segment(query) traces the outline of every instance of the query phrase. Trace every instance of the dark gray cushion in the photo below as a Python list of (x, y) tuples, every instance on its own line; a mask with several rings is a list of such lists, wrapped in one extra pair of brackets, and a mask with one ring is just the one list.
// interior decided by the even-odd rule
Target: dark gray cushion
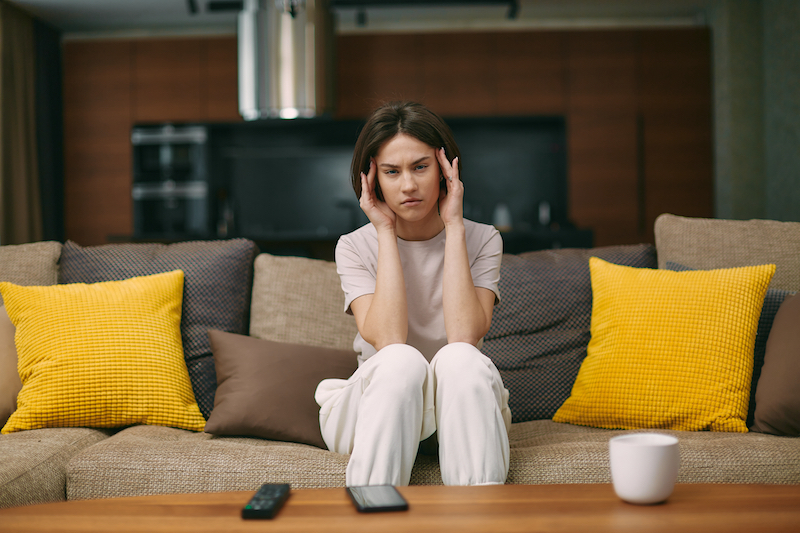
[(517, 255), (505, 254), (501, 263), (500, 285), (501, 301), (494, 311), (492, 323), (482, 350), (496, 365), (510, 394), (509, 404), (514, 422), (550, 418), (568, 397), (580, 366), (585, 357), (590, 335), (592, 295), (588, 258), (595, 256), (616, 264), (644, 268), (656, 268), (656, 250), (651, 244), (583, 249), (564, 249), (529, 252)]
[(244, 238), (225, 241), (200, 241), (169, 244), (115, 244), (87, 247), (82, 247), (71, 241), (65, 243), (61, 256), (59, 282), (64, 283), (92, 283), (125, 279), (180, 269), (185, 274), (181, 327), (184, 354), (195, 396), (202, 413), (207, 419), (213, 407), (216, 382), (214, 364), (207, 332), (211, 329), (243, 334), (248, 332), (250, 298), (252, 283), (253, 263), (258, 250), (253, 242)]
[[(769, 289), (766, 293), (757, 329), (754, 350), (754, 364), (750, 390), (750, 396), (748, 413), (746, 423), (748, 427), (753, 425), (756, 406), (756, 387), (763, 367), (767, 342), (775, 316), (785, 298), (794, 293), (790, 291), (775, 289)], [(683, 271), (696, 270), (668, 260), (665, 264), (665, 269), (676, 271)]]

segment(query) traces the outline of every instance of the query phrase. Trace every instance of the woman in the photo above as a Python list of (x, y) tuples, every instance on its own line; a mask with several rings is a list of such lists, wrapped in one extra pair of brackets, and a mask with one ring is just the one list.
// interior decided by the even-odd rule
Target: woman
[(436, 434), (442, 478), (447, 485), (504, 484), (509, 466), (508, 428), (511, 420), (506, 389), (494, 364), (477, 349), (490, 326), (493, 307), (499, 300), (498, 283), (503, 244), (497, 229), (463, 219), (463, 186), (460, 179), (460, 156), (450, 129), (440, 117), (418, 103), (393, 103), (378, 108), (365, 124), (356, 143), (351, 172), (352, 186), (370, 223), (340, 238), (336, 248), (336, 262), (345, 295), (345, 311), (355, 316), (358, 332), (353, 347), (359, 355), (359, 368), (348, 380), (328, 379), (319, 384), (315, 397), (320, 406), (321, 433), (330, 451), (351, 455), (346, 472), (346, 485), (408, 485), (420, 442)]

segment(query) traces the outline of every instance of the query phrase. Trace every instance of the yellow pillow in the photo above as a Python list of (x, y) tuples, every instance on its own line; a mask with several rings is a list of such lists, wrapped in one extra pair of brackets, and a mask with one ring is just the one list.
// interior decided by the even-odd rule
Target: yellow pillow
[(678, 272), (618, 266), (593, 257), (590, 261), (593, 302), (590, 343), (570, 396), (553, 417), (553, 421), (613, 429), (660, 428), (664, 429), (745, 432), (756, 330), (767, 287), (775, 271), (774, 265), (703, 271)]
[(74, 284), (37, 287), (0, 283), (0, 288), (9, 316), (16, 327), (16, 344), (19, 358), (18, 367), (22, 384), (17, 400), (17, 408), (2, 429), (3, 434), (24, 430), (51, 427), (87, 427), (108, 428), (144, 424), (169, 426), (197, 431), (203, 430), (205, 423), (194, 397), (183, 355), (180, 326), (184, 272), (177, 270), (169, 273), (94, 284)]

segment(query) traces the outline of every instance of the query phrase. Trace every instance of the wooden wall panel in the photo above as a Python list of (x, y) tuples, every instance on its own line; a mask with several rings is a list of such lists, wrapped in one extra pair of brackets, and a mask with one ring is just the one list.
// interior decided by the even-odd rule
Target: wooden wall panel
[(205, 55), (206, 59), (202, 75), (206, 90), (206, 117), (208, 121), (216, 122), (234, 122), (241, 121), (238, 105), (238, 44), (236, 38), (227, 36), (204, 39)]
[(185, 122), (203, 120), (206, 116), (206, 85), (203, 76), (205, 57), (205, 44), (203, 40), (191, 38), (177, 38), (173, 39), (143, 40), (134, 41), (133, 81), (134, 101), (133, 115), (136, 122)]
[(65, 236), (83, 245), (103, 244), (109, 235), (118, 234), (124, 235), (132, 233), (131, 165), (130, 128), (132, 119), (131, 66), (133, 45), (131, 41), (89, 41), (67, 43), (64, 48), (65, 202)]
[(494, 58), (494, 35), (487, 33), (464, 33), (460, 34), (427, 34), (422, 36), (422, 53), (425, 99), (425, 104), (444, 116), (488, 116), (496, 114), (496, 100)]
[(335, 113), (338, 118), (361, 118), (367, 116), (383, 102), (393, 100), (404, 100), (425, 101), (422, 53), (422, 39), (420, 35), (402, 34), (388, 34), (386, 35), (362, 35), (342, 36), (337, 39), (336, 109)]
[(497, 113), (501, 115), (562, 115), (566, 112), (567, 102), (566, 33), (554, 32), (504, 32), (496, 34), (495, 54), (493, 59), (495, 83)]
[(587, 31), (570, 33), (567, 37), (568, 158), (569, 204), (569, 217), (578, 227), (595, 229), (595, 246), (641, 242), (643, 236), (640, 230), (641, 204), (638, 165), (638, 122), (637, 33), (627, 31)]
[(653, 224), (658, 215), (666, 212), (684, 216), (713, 217), (713, 160), (710, 42), (709, 32), (694, 30), (654, 31), (642, 32), (640, 39), (640, 92), (644, 147), (643, 180), (646, 191), (644, 222), (647, 232), (646, 239), (653, 241)]
[(569, 204), (570, 220), (581, 228), (592, 228), (594, 232), (594, 244), (598, 246), (617, 244), (632, 244), (642, 242), (638, 224), (639, 214), (639, 192), (637, 176), (637, 121), (635, 112), (624, 113), (618, 112), (603, 113), (595, 111), (570, 113), (567, 126), (569, 131), (568, 154)]
[(567, 86), (569, 112), (584, 111), (621, 112), (625, 113), (636, 109), (638, 100), (637, 57), (638, 34), (632, 31), (580, 31), (568, 33), (568, 88)]

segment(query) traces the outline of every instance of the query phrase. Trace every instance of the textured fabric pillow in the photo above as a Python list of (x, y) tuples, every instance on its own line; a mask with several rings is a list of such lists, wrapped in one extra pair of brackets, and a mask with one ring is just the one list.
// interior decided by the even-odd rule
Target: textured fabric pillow
[(0, 284), (9, 316), (16, 327), (16, 341), (22, 387), (17, 399), (18, 407), (2, 429), (3, 433), (50, 427), (84, 427), (107, 428), (142, 424), (163, 425), (198, 431), (202, 430), (205, 422), (194, 399), (182, 353), (179, 325), (183, 287), (183, 272), (174, 272), (108, 283), (60, 285), (45, 287), (24, 287), (5, 282)]
[(789, 297), (784, 301), (775, 317), (772, 330), (767, 343), (764, 365), (756, 389), (756, 407), (752, 431), (789, 436), (800, 436), (800, 396), (797, 391), (800, 386), (800, 294)]
[[(753, 358), (753, 374), (751, 379), (749, 407), (746, 422), (749, 428), (753, 424), (756, 405), (755, 395), (764, 360), (767, 342), (776, 313), (787, 296), (792, 295), (790, 291), (774, 289), (768, 289), (759, 319), (755, 342)], [(682, 265), (669, 261), (665, 264), (666, 270), (680, 271), (695, 270)]]
[(181, 328), (184, 353), (194, 393), (201, 411), (206, 418), (213, 407), (216, 384), (213, 361), (207, 333), (210, 328), (237, 333), (247, 333), (252, 277), (252, 264), (258, 249), (252, 241), (240, 239), (225, 241), (202, 241), (171, 244), (113, 244), (85, 248), (69, 241), (64, 246), (61, 258), (60, 283), (91, 283), (120, 280), (180, 269), (185, 273), (185, 282)]
[(503, 255), (499, 287), (502, 301), (494, 309), (491, 327), (486, 336), (482, 350), (496, 365), (510, 394), (509, 404), (514, 422), (551, 418), (569, 395), (589, 343), (592, 300), (589, 258), (594, 255), (613, 263), (644, 268), (656, 268), (655, 248), (649, 244), (581, 249), (563, 249), (529, 252), (516, 255)]
[[(26, 286), (43, 286), (57, 284), (58, 264), (62, 246), (60, 242), (46, 241), (26, 244), (0, 246), (0, 280)], [(3, 300), (0, 294), (0, 428), (4, 425), (10, 415), (16, 409), (16, 398), (21, 386), (17, 366), (17, 357), (14, 341), (14, 327), (2, 306)]]
[(17, 368), (17, 355), (14, 338), (16, 329), (6, 313), (4, 305), (0, 304), (0, 428), (4, 425), (16, 408), (17, 395), (21, 388), (21, 383)]
[(693, 268), (705, 270), (767, 264), (775, 264), (777, 269), (769, 288), (796, 292), (800, 291), (800, 222), (785, 222), (769, 220), (727, 220), (683, 217), (664, 213), (655, 220), (654, 228), (659, 268), (664, 268), (667, 260)]
[(351, 351), (357, 331), (354, 317), (343, 312), (344, 296), (334, 262), (297, 257), (284, 257), (262, 254), (255, 258), (250, 335), (258, 338), (280, 342), (326, 347)]
[(745, 432), (753, 349), (758, 320), (766, 291), (775, 270), (774, 265), (707, 271), (678, 272), (641, 269), (614, 265), (593, 257), (590, 261), (593, 293), (591, 340), (570, 396), (553, 417), (553, 421), (613, 429), (660, 428), (664, 429)]
[[(38, 286), (52, 285), (58, 282), (58, 262), (62, 247), (61, 243), (52, 241), (46, 241), (17, 245), (10, 245), (0, 246), (0, 280), (27, 286), (33, 285)], [(4, 302), (0, 296), (0, 303)]]
[(222, 435), (255, 436), (268, 439), (304, 443), (326, 449), (319, 427), (319, 408), (314, 399), (314, 393), (319, 382), (327, 378), (348, 378), (357, 368), (356, 352), (303, 345), (281, 343), (212, 330), (209, 333), (214, 356), (218, 385), (214, 408), (205, 427), (207, 433)]

